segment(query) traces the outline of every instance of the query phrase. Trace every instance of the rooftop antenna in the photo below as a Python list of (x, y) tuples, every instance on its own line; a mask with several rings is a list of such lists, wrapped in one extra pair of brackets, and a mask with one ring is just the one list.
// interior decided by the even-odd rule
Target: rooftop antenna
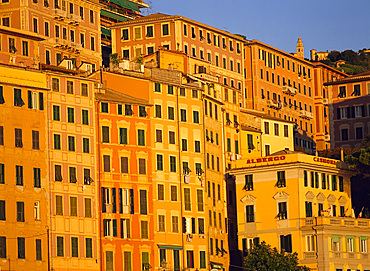
[(145, 12), (143, 13), (148, 16), (149, 15), (153, 14), (152, 1), (147, 0), (148, 8), (147, 7)]

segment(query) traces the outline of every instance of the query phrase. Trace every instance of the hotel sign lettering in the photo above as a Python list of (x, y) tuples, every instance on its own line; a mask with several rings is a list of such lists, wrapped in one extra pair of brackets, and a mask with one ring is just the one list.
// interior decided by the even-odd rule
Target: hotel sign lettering
[(281, 161), (285, 160), (287, 158), (284, 156), (269, 156), (271, 157), (266, 157), (250, 159), (247, 160), (247, 164), (258, 163), (266, 162)]

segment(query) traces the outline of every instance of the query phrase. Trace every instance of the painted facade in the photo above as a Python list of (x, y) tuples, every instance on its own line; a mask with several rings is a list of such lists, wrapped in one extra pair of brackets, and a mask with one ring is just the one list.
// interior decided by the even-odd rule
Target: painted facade
[(76, 69), (80, 68), (82, 63), (87, 62), (91, 64), (91, 71), (99, 67), (101, 63), (100, 30), (100, 6), (98, 0), (90, 1), (80, 1), (76, 2), (61, 0), (53, 1), (47, 0), (43, 1), (31, 0), (25, 1), (5, 1), (0, 4), (0, 15), (2, 22), (6, 22), (5, 26), (21, 30), (32, 34), (43, 39), (39, 47), (39, 57), (34, 61), (57, 66), (64, 58), (71, 59), (73, 67)]
[(360, 148), (362, 145), (362, 141), (366, 135), (370, 133), (370, 128), (369, 124), (370, 116), (370, 104), (369, 100), (370, 90), (370, 77), (368, 72), (329, 82), (325, 84), (330, 94), (329, 112), (330, 122), (330, 141), (333, 148), (339, 147), (346, 148)]
[(281, 250), (297, 252), (301, 264), (306, 265), (314, 270), (338, 270), (355, 269), (364, 270), (368, 269), (367, 260), (367, 251), (369, 235), (367, 230), (369, 221), (365, 219), (354, 219), (352, 213), (350, 182), (351, 173), (342, 162), (324, 158), (286, 151), (282, 151), (272, 156), (246, 160), (244, 166), (230, 172), (235, 178), (237, 203), (239, 248), (245, 256), (253, 244), (264, 241)]
[(97, 259), (99, 258), (98, 211), (98, 186), (95, 169), (96, 161), (95, 123), (94, 118), (95, 113), (94, 98), (94, 80), (59, 72), (55, 70), (44, 70), (50, 90), (47, 97), (48, 114), (47, 119), (49, 150), (49, 168), (50, 196), (49, 200), (50, 208), (50, 267), (56, 270), (99, 270), (99, 265)]

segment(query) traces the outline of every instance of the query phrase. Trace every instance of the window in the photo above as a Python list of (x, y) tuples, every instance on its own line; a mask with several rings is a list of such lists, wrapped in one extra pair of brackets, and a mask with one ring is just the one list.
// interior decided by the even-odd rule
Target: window
[(90, 40), (90, 48), (93, 52), (95, 49), (95, 37), (91, 37)]
[(292, 247), (291, 234), (287, 234), (289, 235), (280, 235), (280, 247), (281, 251), (285, 250), (283, 251), (290, 253), (292, 252)]
[(185, 251), (187, 252), (187, 268), (194, 268), (194, 251), (190, 250)]
[(6, 248), (6, 237), (2, 236), (0, 236), (0, 258), (6, 259), (7, 255)]
[(144, 239), (148, 239), (148, 221), (141, 221), (141, 238)]
[(174, 107), (168, 107), (168, 119), (173, 120), (174, 120)]
[(203, 212), (204, 210), (203, 195), (203, 191), (198, 189), (197, 192), (197, 204), (198, 212)]
[(245, 175), (245, 185), (243, 189), (247, 191), (252, 191), (253, 189), (253, 175)]
[(274, 126), (274, 134), (277, 136), (279, 136), (279, 124), (275, 123)]
[(354, 84), (354, 90), (352, 94), (350, 95), (355, 96), (360, 96), (361, 94), (360, 84), (356, 84), (355, 86)]
[(195, 123), (199, 124), (199, 111), (193, 111), (193, 123)]
[(164, 200), (164, 185), (162, 184), (158, 184), (157, 189), (158, 194), (157, 196), (158, 200)]
[(90, 10), (90, 23), (94, 23), (94, 14), (93, 10)]
[(121, 39), (125, 41), (128, 40), (129, 40), (129, 30), (127, 29), (123, 29), (122, 31), (122, 35)]
[(347, 245), (347, 252), (354, 252), (354, 243), (353, 238), (352, 236), (348, 236), (346, 237)]
[(21, 107), (25, 104), (23, 100), (22, 101), (21, 89), (16, 89), (15, 87), (14, 92), (14, 106)]
[(277, 174), (277, 178), (278, 180), (276, 186), (280, 188), (281, 187), (286, 187), (285, 171), (278, 171)]
[(53, 120), (56, 121), (60, 121), (60, 107), (56, 105), (53, 105)]
[(32, 147), (33, 149), (37, 149), (38, 151), (39, 147), (39, 131), (34, 131), (33, 129), (32, 134)]
[(146, 160), (142, 158), (139, 158), (139, 174), (146, 174)]
[(181, 116), (181, 120), (182, 122), (186, 122), (187, 121), (186, 110), (187, 109), (182, 109), (180, 110)]
[(159, 171), (163, 171), (163, 155), (159, 154), (157, 154), (157, 170)]
[(108, 113), (108, 103), (101, 103), (101, 112), (104, 113)]
[(23, 166), (16, 165), (16, 185), (19, 185), (23, 186)]
[[(85, 218), (92, 218), (92, 200), (89, 198), (85, 198), (84, 201), (84, 214)], [(77, 214), (77, 209), (76, 212)], [(77, 204), (76, 205), (77, 207)]]
[(33, 175), (34, 181), (34, 187), (39, 188), (41, 188), (41, 169), (39, 168), (33, 168), (33, 173), (34, 177)]
[(185, 211), (191, 211), (191, 203), (190, 188), (184, 188), (184, 195), (185, 207)]
[(5, 169), (4, 164), (0, 164), (0, 184), (4, 184), (5, 182)]
[(2, 221), (6, 220), (6, 202), (3, 200), (1, 200), (0, 203), (0, 220), (4, 220)]
[(279, 202), (278, 205), (278, 216), (277, 214), (278, 219), (282, 220), (287, 219), (287, 203), (285, 202)]
[(25, 221), (24, 210), (24, 202), (18, 202), (16, 203), (17, 207), (17, 222), (23, 222)]
[(71, 151), (75, 151), (75, 137), (73, 136), (68, 136), (68, 150)]
[(341, 129), (341, 137), (342, 141), (348, 141), (349, 139), (349, 130), (345, 128), (346, 129)]
[(86, 238), (85, 241), (85, 247), (86, 245), (85, 254), (86, 258), (91, 258), (93, 257), (92, 250), (92, 238)]
[(58, 134), (54, 134), (54, 149), (56, 150), (60, 150), (61, 148), (61, 136)]
[(165, 216), (163, 215), (158, 215), (158, 232), (165, 232)]
[(57, 238), (57, 256), (60, 257), (64, 257), (64, 238), (59, 236)]
[(313, 216), (312, 207), (312, 202), (310, 202), (306, 201), (305, 203), (306, 217), (311, 217)]
[(154, 36), (153, 27), (154, 26), (147, 26), (146, 29), (146, 37), (149, 38)]
[(140, 129), (138, 129), (138, 145), (141, 146), (145, 146), (145, 131)]
[(63, 180), (62, 175), (62, 169), (60, 165), (55, 165), (54, 169), (55, 173), (55, 181), (61, 181)]
[(172, 232), (177, 233), (179, 232), (179, 217), (177, 216), (172, 216)]
[(77, 197), (70, 197), (70, 216), (77, 216)]
[(196, 153), (200, 153), (201, 152), (201, 148), (200, 141), (195, 140), (195, 151)]
[(170, 172), (176, 172), (176, 157), (174, 156), (170, 156)]
[(367, 237), (360, 237), (360, 252), (363, 253), (367, 253), (368, 251), (368, 241)]
[(246, 208), (246, 222), (248, 223), (256, 221), (254, 219), (254, 205), (247, 205)]
[(69, 167), (69, 182), (72, 183), (77, 183), (76, 172), (76, 167)]
[(120, 144), (128, 144), (127, 129), (128, 128), (119, 128), (120, 136), (119, 134), (120, 138)]
[(171, 201), (177, 201), (177, 186), (171, 186)]
[(21, 147), (19, 148), (23, 147), (22, 138), (22, 129), (19, 129), (15, 128), (15, 147)]
[(67, 112), (68, 110), (68, 122), (70, 123), (74, 123), (74, 108), (72, 108), (68, 107)]
[(90, 169), (86, 168), (84, 168), (83, 171), (84, 173), (83, 174), (84, 184), (86, 185), (90, 185), (93, 181), (92, 177), (91, 179)]
[(188, 149), (187, 139), (182, 139), (182, 151), (187, 151)]
[(175, 132), (171, 131), (169, 131), (169, 144), (175, 144)]
[(332, 175), (332, 191), (336, 191), (337, 189), (337, 176), (336, 175)]
[(268, 122), (264, 122), (264, 126), (265, 134), (269, 134), (269, 123)]
[(162, 24), (162, 36), (165, 36), (169, 35), (169, 25), (167, 24)]
[(37, 239), (35, 240), (36, 244), (36, 260), (41, 261), (42, 259), (42, 254), (41, 250), (42, 252), (41, 243), (41, 239)]
[(288, 125), (284, 125), (284, 137), (289, 137), (289, 130)]
[(25, 238), (23, 237), (17, 237), (18, 254), (18, 259), (25, 259)]
[(147, 215), (147, 191), (145, 190), (140, 190), (140, 214), (145, 215)]
[(103, 155), (103, 166), (104, 172), (109, 172), (111, 171), (110, 162), (110, 156), (108, 155)]
[(155, 117), (157, 118), (161, 118), (162, 116), (162, 112), (161, 105), (155, 105)]
[(344, 181), (343, 176), (339, 176), (339, 191), (342, 192), (344, 191)]
[(56, 215), (63, 215), (63, 200), (62, 196), (56, 195)]
[(72, 255), (70, 256), (74, 257), (78, 257), (78, 238), (76, 237), (71, 237), (71, 243), (72, 253), (71, 253)]
[(162, 130), (158, 129), (156, 129), (156, 142), (161, 143), (162, 143), (163, 139), (162, 138)]
[(356, 136), (356, 140), (360, 140), (363, 139), (363, 128), (361, 127), (356, 127), (355, 130)]

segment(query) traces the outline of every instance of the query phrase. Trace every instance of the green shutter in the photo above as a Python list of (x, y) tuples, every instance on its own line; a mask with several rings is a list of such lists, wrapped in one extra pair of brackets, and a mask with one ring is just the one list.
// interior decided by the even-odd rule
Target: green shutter
[(113, 219), (113, 236), (116, 237), (117, 237), (117, 220), (115, 219)]
[(331, 238), (333, 242), (340, 242), (340, 236), (338, 235), (332, 235)]

